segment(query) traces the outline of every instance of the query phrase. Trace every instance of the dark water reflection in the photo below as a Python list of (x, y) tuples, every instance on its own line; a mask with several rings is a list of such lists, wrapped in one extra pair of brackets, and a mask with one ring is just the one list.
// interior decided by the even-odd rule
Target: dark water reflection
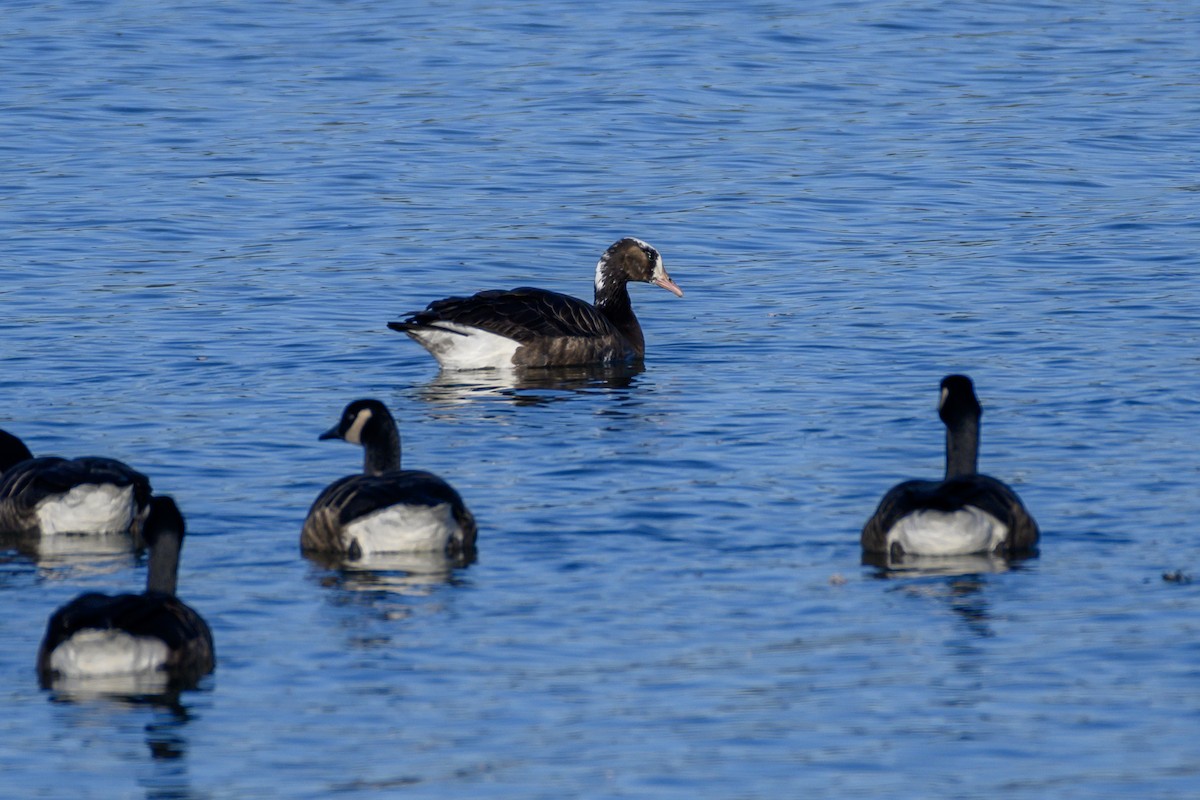
[(569, 400), (579, 395), (602, 392), (627, 392), (635, 387), (637, 377), (645, 371), (644, 364), (612, 364), (587, 366), (465, 370), (441, 370), (435, 378), (418, 389), (418, 397), (432, 405), (456, 405), (480, 399), (505, 400), (517, 406), (541, 406)]
[(1020, 564), (1037, 557), (1036, 553), (1009, 555), (994, 553), (981, 553), (952, 556), (927, 556), (903, 553), (891, 553), (863, 552), (861, 564), (876, 567), (875, 576), (879, 578), (893, 578), (935, 576), (946, 576), (1000, 573), (1019, 568)]
[[(189, 695), (196, 696), (195, 692), (175, 689), (160, 692), (110, 691), (95, 688), (81, 689), (55, 689), (49, 692), (49, 701), (57, 707), (64, 730), (79, 729), (81, 734), (101, 723), (116, 730), (139, 726), (148, 756), (148, 767), (141, 770), (139, 780), (147, 797), (156, 800), (188, 800), (212, 796), (209, 791), (199, 792), (193, 791), (189, 760), (191, 745), (188, 728), (195, 718), (193, 702), (184, 700)], [(85, 787), (75, 787), (76, 796), (87, 796)], [(211, 685), (206, 683), (200, 694), (211, 692)]]
[(403, 595), (426, 596), (436, 587), (456, 584), (456, 571), (465, 567), (475, 559), (451, 558), (442, 553), (405, 553), (373, 554), (356, 560), (334, 554), (304, 553), (305, 557), (316, 567), (310, 575), (319, 586), (350, 592), (385, 592)]
[(45, 574), (64, 573), (106, 574), (119, 572), (135, 564), (139, 556), (134, 538), (129, 534), (89, 535), (63, 534), (44, 537), (5, 533), (0, 535), (0, 561), (28, 561)]

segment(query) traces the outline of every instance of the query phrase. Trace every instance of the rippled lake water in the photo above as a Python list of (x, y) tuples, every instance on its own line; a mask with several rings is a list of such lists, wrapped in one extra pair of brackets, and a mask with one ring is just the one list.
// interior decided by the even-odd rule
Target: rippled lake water
[[(1200, 790), (1200, 564), (1197, 421), (1200, 410), (1199, 18), (1188, 4), (1024, 2), (610, 3), (149, 3), (9, 4), (0, 27), (0, 391), (0, 423), (42, 454), (104, 454), (127, 460), (178, 500), (190, 524), (179, 590), (212, 624), (220, 664), (201, 688), (172, 699), (68, 698), (39, 690), (32, 664), (47, 616), (79, 591), (138, 589), (146, 564), (129, 556), (6, 551), (0, 557), (0, 794), (9, 797), (1184, 797)], [(593, 265), (607, 244), (628, 233), (656, 244), (686, 297), (632, 287), (649, 345), (644, 369), (509, 385), (483, 375), (440, 375), (428, 354), (384, 325), (437, 296), (532, 284), (589, 297)], [(351, 398), (383, 398), (399, 418), (407, 465), (437, 471), (459, 488), (480, 522), (479, 562), (445, 576), (331, 568), (300, 557), (299, 525), (318, 490), (361, 464), (353, 447), (316, 440)], [(1044, 529), (1040, 556), (1008, 570), (885, 575), (861, 562), (857, 533), (884, 491), (900, 479), (940, 474), (943, 432), (934, 410), (941, 376), (971, 373), (985, 408), (981, 467), (1015, 486)]]

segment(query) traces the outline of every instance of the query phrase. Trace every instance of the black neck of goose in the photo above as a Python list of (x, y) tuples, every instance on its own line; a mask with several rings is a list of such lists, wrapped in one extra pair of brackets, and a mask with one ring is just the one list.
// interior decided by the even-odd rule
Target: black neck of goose
[(956, 418), (946, 422), (947, 433), (946, 438), (946, 479), (977, 474), (980, 420), (979, 415), (961, 415)]
[(150, 548), (150, 555), (147, 580), (147, 591), (174, 595), (176, 591), (178, 566), (182, 544), (182, 536), (180, 532), (171, 530), (160, 531)]
[(363, 434), (362, 442), (364, 449), (364, 475), (378, 475), (400, 469), (401, 459), (401, 449), (398, 431), (393, 420), (389, 418), (374, 417), (369, 423)]
[(644, 335), (632, 307), (626, 281), (611, 279), (602, 286), (598, 286), (595, 295), (595, 305), (626, 339), (639, 357), (644, 356)]

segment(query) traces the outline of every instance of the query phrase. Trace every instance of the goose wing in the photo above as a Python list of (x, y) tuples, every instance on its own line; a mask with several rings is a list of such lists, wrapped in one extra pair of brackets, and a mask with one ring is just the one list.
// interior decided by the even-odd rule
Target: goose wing
[(432, 473), (413, 470), (403, 470), (375, 476), (353, 475), (334, 482), (323, 491), (314, 502), (310, 514), (318, 509), (323, 508), (333, 511), (339, 524), (344, 525), (373, 512), (398, 504), (434, 506), (448, 503), (456, 509), (464, 505), (457, 491), (442, 479)]
[(1036, 523), (1014, 491), (1004, 483), (987, 475), (976, 474), (940, 481), (909, 480), (893, 487), (882, 499), (876, 511), (863, 528), (861, 540), (864, 549), (875, 552), (885, 551), (887, 532), (904, 516), (922, 510), (953, 512), (971, 505), (991, 515), (1007, 526), (1009, 531), (1005, 549), (1020, 550), (1032, 548), (1038, 540), (1039, 533)]
[(49, 495), (66, 492), (81, 484), (110, 484), (121, 487), (132, 486), (139, 508), (148, 503), (151, 492), (150, 480), (143, 474), (114, 459), (101, 457), (87, 457), (72, 459), (53, 457), (40, 457), (21, 462), (6, 472), (0, 480), (0, 499), (10, 499), (24, 507), (32, 507)]
[(390, 328), (401, 331), (438, 326), (443, 323), (481, 329), (523, 343), (539, 338), (572, 337), (588, 338), (610, 336), (616, 333), (614, 326), (602, 313), (591, 304), (568, 295), (530, 287), (520, 287), (512, 290), (487, 290), (468, 297), (451, 297), (433, 302), (424, 310), (411, 315), (403, 321), (389, 323)]

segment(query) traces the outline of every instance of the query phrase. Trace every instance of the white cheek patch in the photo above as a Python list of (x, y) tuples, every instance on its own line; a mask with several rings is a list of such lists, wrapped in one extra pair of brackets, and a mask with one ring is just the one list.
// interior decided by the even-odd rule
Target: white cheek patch
[(595, 273), (595, 289), (597, 293), (602, 292), (606, 285), (604, 277), (608, 264), (608, 255), (606, 252), (597, 263)]
[(361, 436), (363, 429), (372, 416), (371, 410), (363, 408), (357, 415), (354, 422), (343, 437), (346, 442), (353, 444), (361, 444)]
[(938, 410), (940, 411), (944, 406), (948, 398), (949, 394), (949, 390), (946, 388), (942, 388), (938, 404)]

